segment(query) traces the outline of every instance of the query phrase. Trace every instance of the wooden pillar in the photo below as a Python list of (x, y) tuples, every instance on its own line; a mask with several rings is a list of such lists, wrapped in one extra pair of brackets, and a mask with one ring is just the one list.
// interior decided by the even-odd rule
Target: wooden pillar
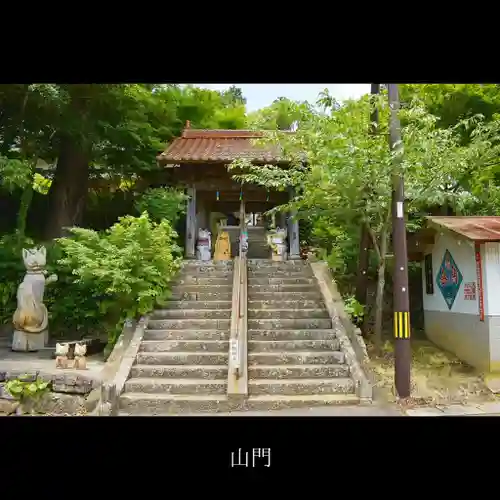
[[(296, 259), (300, 259), (300, 252), (299, 229), (299, 223), (296, 217), (296, 211), (291, 212), (288, 220), (288, 228), (289, 250), (289, 259), (295, 260)], [(290, 193), (290, 200), (293, 196), (293, 191), (291, 188)]]
[(195, 259), (196, 227), (196, 189), (193, 185), (187, 189), (188, 201), (187, 200), (186, 223), (186, 232), (185, 251), (185, 255), (186, 259)]

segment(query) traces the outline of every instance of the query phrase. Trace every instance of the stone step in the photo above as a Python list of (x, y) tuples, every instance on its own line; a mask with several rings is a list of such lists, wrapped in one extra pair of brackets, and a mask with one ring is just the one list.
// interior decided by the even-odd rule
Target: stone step
[(248, 270), (248, 278), (272, 277), (273, 278), (312, 278), (313, 274), (311, 270), (307, 269), (302, 269), (280, 270), (276, 270), (266, 267), (265, 268), (251, 269)]
[(301, 259), (294, 260), (278, 261), (274, 261), (270, 259), (248, 259), (248, 266), (253, 269), (253, 268), (272, 267), (286, 268), (293, 267), (309, 267), (309, 264), (305, 261)]
[(186, 267), (181, 270), (178, 275), (180, 277), (188, 276), (207, 277), (228, 277), (233, 275), (233, 269), (225, 267), (223, 268), (212, 267)]
[(307, 351), (303, 352), (299, 351), (291, 351), (287, 352), (268, 352), (248, 353), (248, 363), (253, 366), (258, 364), (269, 365), (277, 365), (290, 364), (294, 365), (301, 364), (335, 364), (344, 363), (344, 353), (339, 351)]
[(120, 416), (126, 416), (130, 415), (143, 416), (195, 413), (206, 413), (240, 411), (266, 411), (293, 408), (306, 408), (322, 406), (359, 404), (359, 398), (353, 394), (296, 395), (281, 395), (277, 394), (253, 396), (244, 401), (236, 401), (225, 398), (221, 395), (201, 395), (152, 394), (138, 393), (124, 393), (120, 398)]
[(186, 340), (144, 340), (139, 347), (139, 352), (221, 352), (228, 352), (229, 346), (229, 340)]
[(271, 254), (271, 251), (269, 250), (265, 251), (263, 250), (249, 249), (247, 255), (248, 255), (252, 258), (265, 258)]
[(230, 319), (150, 319), (148, 323), (148, 329), (159, 329), (163, 330), (184, 329), (196, 329), (200, 330), (205, 329), (230, 329)]
[(218, 291), (198, 292), (188, 292), (179, 290), (172, 294), (169, 300), (176, 301), (204, 302), (209, 301), (231, 301), (232, 297), (232, 286), (231, 289), (222, 292)]
[(225, 395), (227, 392), (227, 380), (218, 380), (212, 379), (206, 380), (198, 378), (193, 379), (183, 378), (130, 378), (125, 385), (125, 392), (156, 394), (158, 393), (169, 394), (221, 394)]
[(231, 309), (215, 309), (211, 310), (207, 309), (157, 309), (151, 314), (151, 319), (223, 319), (227, 319), (231, 317)]
[(199, 272), (203, 272), (214, 269), (221, 270), (233, 270), (233, 260), (222, 261), (218, 261), (210, 260), (212, 261), (189, 260), (183, 261), (182, 269), (192, 269)]
[(170, 329), (155, 329), (157, 330), (147, 329), (144, 335), (144, 340), (152, 341), (173, 340), (225, 340), (229, 339), (229, 329), (182, 329), (168, 330)]
[(248, 300), (248, 309), (262, 310), (275, 309), (315, 309), (320, 307), (324, 307), (322, 300)]
[(177, 285), (172, 288), (172, 295), (191, 293), (196, 293), (209, 292), (213, 293), (217, 292), (221, 292), (225, 293), (232, 292), (232, 285), (233, 284), (229, 283), (224, 285)]
[(168, 378), (181, 379), (179, 378), (216, 380), (218, 379), (227, 380), (228, 372), (228, 367), (224, 365), (151, 365), (136, 364), (132, 366), (131, 377), (140, 378), (152, 377), (155, 378)]
[(162, 303), (162, 306), (168, 309), (195, 309), (222, 310), (231, 309), (232, 305), (232, 300), (206, 301), (173, 300), (169, 300)]
[(327, 340), (277, 340), (279, 341), (266, 340), (262, 341), (258, 340), (250, 340), (248, 343), (248, 348), (249, 352), (257, 352), (296, 351), (337, 351), (340, 347), (340, 343), (338, 339), (331, 339)]
[(292, 319), (315, 318), (329, 318), (329, 314), (327, 310), (318, 308), (310, 309), (257, 309), (253, 308), (248, 310), (248, 318), (261, 319)]
[(320, 379), (318, 378), (308, 379), (304, 378), (296, 379), (280, 379), (276, 380), (260, 379), (254, 379), (249, 381), (248, 388), (249, 395), (277, 394), (290, 395), (347, 394), (355, 392), (355, 385), (353, 379), (347, 378)]
[(300, 395), (265, 394), (267, 395), (256, 395), (249, 397), (245, 404), (246, 409), (252, 411), (268, 411), (292, 408), (307, 408), (323, 406), (348, 405), (359, 404), (359, 398), (354, 394), (340, 394)]
[[(223, 273), (219, 272), (215, 273), (204, 273), (200, 275), (190, 271), (191, 272), (182, 272), (173, 282), (173, 284), (195, 284), (199, 282), (193, 279), (204, 279), (209, 280), (213, 279), (220, 280), (224, 280), (223, 283), (232, 283), (233, 277), (233, 273)], [(198, 284), (203, 284), (202, 282)]]
[(255, 290), (249, 290), (249, 301), (268, 301), (297, 300), (322, 300), (322, 296), (319, 291), (316, 289), (312, 291), (304, 292), (265, 292), (259, 291), (259, 287), (255, 287)]
[(317, 291), (317, 286), (310, 284), (298, 284), (276, 285), (254, 285), (248, 284), (248, 290), (249, 294), (260, 293), (273, 293), (280, 292), (284, 293), (297, 292), (313, 292)]
[(248, 367), (248, 375), (250, 379), (288, 379), (307, 378), (305, 379), (320, 378), (349, 377), (350, 371), (347, 364), (314, 364), (310, 365), (304, 364), (299, 365), (256, 365)]
[(269, 330), (253, 329), (248, 329), (248, 339), (258, 341), (274, 341), (272, 340), (280, 341), (285, 340), (289, 341), (302, 340), (328, 340), (336, 338), (336, 333), (334, 329), (273, 329)]
[(157, 352), (153, 353), (149, 352), (138, 352), (136, 358), (136, 363), (139, 364), (162, 365), (227, 365), (228, 359), (228, 352), (223, 353), (203, 352), (182, 352)]
[(228, 286), (232, 286), (232, 277), (203, 277), (191, 276), (187, 276), (180, 279), (176, 280), (176, 286), (183, 286), (187, 285), (191, 286), (196, 285), (205, 285), (214, 286), (219, 285)]
[(248, 286), (261, 285), (282, 285), (286, 286), (291, 285), (317, 285), (315, 278), (305, 278), (301, 277), (295, 278), (287, 278), (265, 277), (258, 277), (260, 278), (252, 277), (248, 277)]
[[(332, 329), (332, 322), (330, 318), (320, 319), (309, 318), (289, 319), (254, 319), (248, 318), (248, 329), (261, 329), (265, 330), (280, 329), (312, 329), (316, 328), (321, 329)], [(217, 321), (221, 322), (225, 320), (206, 320), (209, 321)], [(224, 328), (223, 326), (219, 326), (218, 328)], [(185, 320), (188, 321), (197, 321), (195, 320)], [(162, 328), (171, 328), (166, 326)], [(189, 328), (187, 325), (183, 328)], [(214, 326), (211, 328), (217, 328)]]
[(187, 395), (185, 394), (154, 394), (126, 392), (121, 395), (119, 401), (119, 407), (122, 412), (133, 415), (156, 415), (171, 414), (194, 413), (204, 412), (209, 413), (225, 411), (230, 411), (235, 406), (234, 402), (228, 400), (226, 395), (206, 394)]

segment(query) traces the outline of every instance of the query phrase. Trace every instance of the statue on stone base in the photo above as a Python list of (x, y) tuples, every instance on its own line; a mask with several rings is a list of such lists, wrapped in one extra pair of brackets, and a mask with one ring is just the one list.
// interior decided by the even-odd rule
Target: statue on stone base
[(12, 351), (34, 352), (43, 348), (48, 340), (48, 312), (46, 307), (43, 303), (45, 285), (57, 281), (57, 275), (52, 275), (46, 278), (47, 271), (44, 269), (46, 265), (46, 248), (42, 247), (22, 250), (23, 261), (27, 271), (25, 276), (18, 288), (17, 295), (17, 308), (13, 316), (14, 332), (12, 346)]

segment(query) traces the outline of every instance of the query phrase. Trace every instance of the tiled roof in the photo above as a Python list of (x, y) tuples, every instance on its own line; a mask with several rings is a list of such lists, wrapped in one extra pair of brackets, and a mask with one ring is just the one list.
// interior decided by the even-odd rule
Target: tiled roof
[(162, 164), (201, 162), (218, 162), (229, 163), (238, 158), (246, 158), (253, 161), (272, 163), (283, 161), (278, 146), (265, 147), (254, 144), (255, 140), (264, 136), (263, 132), (244, 130), (202, 130), (190, 129), (188, 125), (184, 130), (182, 136), (174, 140), (167, 149), (156, 158)]
[(470, 240), (478, 242), (496, 241), (500, 241), (500, 216), (431, 216), (426, 218), (432, 223), (443, 227), (462, 235)]

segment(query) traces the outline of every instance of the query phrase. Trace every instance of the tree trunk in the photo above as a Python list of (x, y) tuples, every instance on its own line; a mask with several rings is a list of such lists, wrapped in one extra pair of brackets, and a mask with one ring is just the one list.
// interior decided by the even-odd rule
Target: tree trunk
[(69, 137), (62, 137), (55, 175), (48, 194), (48, 213), (44, 233), (44, 239), (48, 240), (63, 236), (65, 228), (77, 225), (81, 222), (89, 186), (89, 155), (82, 146)]
[[(361, 305), (366, 305), (367, 300), (368, 278), (369, 256), (370, 256), (369, 252), (371, 245), (371, 239), (370, 234), (365, 224), (363, 224), (361, 230), (360, 248), (359, 253), (356, 285), (355, 298)], [(365, 329), (366, 321), (361, 320), (358, 325), (364, 335)]]
[[(361, 230), (360, 246), (359, 251), (357, 277), (355, 298), (361, 305), (366, 305), (367, 301), (368, 279), (368, 272), (371, 243), (371, 238), (366, 224), (363, 224)], [(377, 132), (377, 128), (379, 117), (378, 108), (376, 104), (375, 97), (380, 93), (380, 84), (372, 83), (371, 88), (372, 104), (370, 120), (370, 134), (375, 135)], [(366, 333), (366, 322), (363, 317), (357, 326), (360, 328), (363, 335)]]
[(21, 198), (20, 205), (17, 218), (17, 231), (18, 243), (19, 247), (23, 244), (26, 232), (26, 226), (28, 213), (30, 208), (33, 197), (34, 172), (30, 178), (30, 182), (24, 187)]
[(374, 337), (374, 341), (377, 346), (382, 346), (383, 320), (383, 303), (385, 288), (385, 278), (388, 230), (387, 223), (381, 233), (380, 242), (379, 263), (377, 279), (377, 286), (375, 304), (375, 314)]

